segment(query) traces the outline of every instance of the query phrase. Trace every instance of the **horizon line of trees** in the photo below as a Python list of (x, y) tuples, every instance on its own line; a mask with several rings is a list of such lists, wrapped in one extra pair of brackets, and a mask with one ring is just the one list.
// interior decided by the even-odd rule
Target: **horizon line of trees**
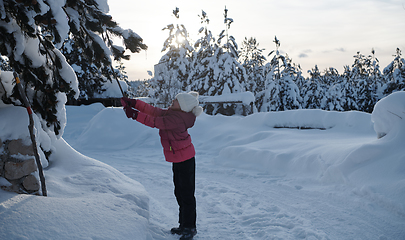
[[(358, 52), (354, 57), (354, 64), (345, 66), (343, 73), (339, 73), (335, 68), (331, 67), (322, 71), (316, 66), (308, 71), (309, 77), (303, 77), (301, 67), (293, 62), (287, 54), (283, 55), (279, 50), (281, 44), (276, 36), (274, 40), (275, 48), (266, 57), (255, 38), (245, 38), (240, 50), (234, 37), (227, 34), (234, 19), (228, 17), (228, 11), (225, 6), (224, 15), (224, 28), (216, 39), (208, 28), (209, 18), (203, 10), (200, 16), (202, 26), (199, 30), (199, 39), (192, 44), (186, 28), (183, 24), (170, 24), (162, 30), (169, 30), (169, 35), (164, 43), (162, 51), (164, 54), (155, 68), (155, 76), (140, 85), (135, 95), (151, 97), (160, 103), (167, 103), (166, 107), (177, 93), (185, 91), (196, 91), (205, 96), (212, 96), (249, 91), (255, 95), (256, 100), (255, 104), (256, 110), (260, 112), (299, 109), (318, 109), (342, 111), (356, 110), (370, 113), (377, 101), (393, 92), (405, 90), (405, 61), (399, 48), (396, 49), (393, 61), (381, 71), (378, 59), (373, 48), (370, 55), (366, 56)], [(218, 104), (211, 114), (226, 112), (230, 115), (238, 113), (237, 106), (228, 104)], [(179, 8), (173, 11), (174, 16), (179, 20)]]

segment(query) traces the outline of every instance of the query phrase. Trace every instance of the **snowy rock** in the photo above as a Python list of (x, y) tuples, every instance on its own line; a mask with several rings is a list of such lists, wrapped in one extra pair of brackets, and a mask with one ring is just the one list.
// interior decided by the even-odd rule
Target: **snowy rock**
[(35, 161), (32, 144), (29, 145), (21, 139), (17, 139), (15, 140), (5, 140), (4, 142), (0, 139), (0, 176), (5, 178), (3, 182), (7, 182), (10, 184), (1, 184), (2, 188), (8, 191), (20, 193), (31, 193), (35, 192), (39, 190), (39, 184), (37, 178), (30, 174), (37, 170), (37, 166)]
[(39, 183), (35, 176), (31, 175), (28, 175), (28, 176), (24, 178), (23, 183), (22, 183), (24, 188), (28, 191), (34, 191), (34, 192), (39, 190)]
[(381, 138), (388, 134), (391, 130), (397, 126), (397, 125), (402, 124), (405, 118), (405, 92), (401, 91), (402, 92), (396, 92), (391, 94), (377, 102), (372, 113), (372, 121), (374, 124), (374, 129), (377, 134), (378, 138)]
[(12, 180), (18, 179), (28, 175), (33, 172), (37, 169), (34, 157), (30, 159), (22, 162), (17, 163), (13, 162), (6, 162), (4, 167), (5, 173), (5, 178)]
[(9, 144), (8, 143), (8, 148), (10, 155), (16, 155), (20, 154), (23, 155), (27, 155), (34, 156), (33, 148), (32, 144), (28, 146), (23, 144), (21, 139), (17, 139), (19, 140), (11, 140)]

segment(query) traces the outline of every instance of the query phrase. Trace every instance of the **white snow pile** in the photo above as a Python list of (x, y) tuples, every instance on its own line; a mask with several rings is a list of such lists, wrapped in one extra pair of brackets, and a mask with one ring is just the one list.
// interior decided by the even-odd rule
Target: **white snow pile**
[[(405, 141), (404, 106), (405, 92), (397, 92), (383, 99), (375, 107), (373, 114), (358, 112), (331, 112), (319, 110), (298, 110), (282, 112), (257, 113), (245, 117), (202, 114), (190, 132), (197, 151), (197, 231), (197, 239), (405, 239)], [(168, 230), (177, 224), (177, 204), (174, 199), (171, 178), (171, 165), (164, 160), (157, 130), (146, 127), (126, 117), (121, 108), (104, 108), (100, 103), (87, 106), (67, 106), (67, 124), (62, 140), (50, 139), (54, 151), (49, 166), (45, 169), (48, 197), (15, 194), (0, 190), (0, 239), (178, 239), (169, 234)], [(11, 111), (6, 113), (8, 121), (23, 117), (19, 111)], [(0, 129), (6, 128), (2, 124), (5, 108), (0, 110)]]
[[(148, 194), (140, 183), (129, 178), (110, 166), (80, 154), (62, 139), (58, 139), (52, 134), (45, 133), (40, 126), (39, 119), (33, 114), (38, 145), (38, 151), (41, 155), (41, 161), (45, 170), (45, 174), (48, 197), (43, 197), (31, 195), (20, 195), (0, 190), (0, 239), (135, 239), (132, 237), (137, 235), (137, 239), (147, 239), (150, 235), (148, 230), (149, 204)], [(24, 107), (0, 107), (0, 139), (23, 139), (24, 143), (30, 144), (28, 126), (28, 114)], [(49, 165), (40, 147), (44, 150), (55, 152), (51, 157)], [(8, 186), (9, 182), (0, 176), (0, 185)]]
[(398, 129), (404, 124), (405, 114), (405, 96), (403, 92), (396, 92), (379, 101), (376, 105), (373, 112), (372, 116), (372, 120), (374, 123), (374, 128), (379, 138), (384, 136), (391, 131), (395, 132), (399, 132), (402, 130)]

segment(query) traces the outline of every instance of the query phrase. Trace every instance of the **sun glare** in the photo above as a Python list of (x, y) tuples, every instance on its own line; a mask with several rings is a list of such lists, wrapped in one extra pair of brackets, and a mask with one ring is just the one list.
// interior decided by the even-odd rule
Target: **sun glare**
[(177, 35), (176, 38), (176, 43), (179, 45), (183, 44), (185, 41), (185, 37), (180, 35)]

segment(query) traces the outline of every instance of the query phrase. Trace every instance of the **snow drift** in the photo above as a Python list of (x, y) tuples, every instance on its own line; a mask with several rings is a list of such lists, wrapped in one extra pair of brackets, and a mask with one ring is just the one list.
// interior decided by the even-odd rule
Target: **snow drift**
[[(245, 117), (210, 116), (202, 113), (190, 133), (197, 150), (197, 161), (203, 161), (205, 169), (227, 168), (242, 178), (245, 171), (252, 171), (271, 180), (265, 183), (271, 188), (274, 179), (281, 179), (292, 184), (293, 188), (276, 188), (283, 191), (299, 191), (304, 193), (302, 189), (312, 189), (316, 192), (305, 192), (316, 199), (326, 191), (333, 196), (344, 196), (351, 207), (353, 195), (370, 205), (366, 210), (373, 212), (374, 216), (384, 216), (385, 222), (382, 226), (390, 226), (390, 232), (378, 231), (380, 239), (387, 239), (393, 236), (400, 239), (404, 236), (403, 227), (405, 188), (405, 126), (403, 118), (404, 107), (403, 103), (404, 91), (389, 96), (377, 104), (372, 115), (360, 112), (331, 112), (319, 110), (297, 110), (281, 112), (258, 113)], [(52, 147), (55, 151), (45, 172), (49, 198), (29, 195), (18, 195), (0, 190), (0, 239), (55, 239), (55, 235), (62, 239), (133, 239), (165, 239), (171, 236), (156, 237), (159, 227), (150, 223), (149, 195), (141, 184), (107, 165), (79, 153), (75, 149), (96, 155), (114, 156), (123, 153), (119, 159), (109, 159), (108, 163), (123, 162), (122, 158), (130, 158), (125, 163), (134, 165), (121, 167), (132, 169), (131, 175), (137, 175), (138, 163), (152, 171), (157, 167), (156, 162), (164, 162), (157, 130), (149, 128), (125, 117), (121, 108), (105, 108), (100, 104), (78, 107), (66, 106), (68, 119), (63, 139), (51, 139)], [(282, 212), (269, 220), (264, 219), (267, 210), (253, 207), (268, 199), (254, 199), (250, 206), (256, 214), (249, 216), (242, 215), (242, 224), (247, 224), (251, 216), (264, 223), (242, 230), (247, 234), (250, 228), (263, 234), (257, 239), (266, 239), (266, 228), (276, 228), (273, 236), (277, 236), (327, 239), (342, 235), (343, 229), (349, 228), (356, 232), (344, 234), (360, 239), (370, 236), (366, 218), (365, 230), (343, 224), (356, 224), (351, 218), (336, 229), (324, 228), (322, 219), (317, 219), (294, 212), (295, 206), (283, 208), (281, 204), (272, 208)], [(231, 195), (237, 186), (212, 196), (206, 192), (217, 187), (200, 185), (203, 189), (199, 201), (203, 205), (203, 197), (210, 198), (205, 206), (212, 211), (217, 210), (222, 218), (210, 220), (226, 222), (227, 203), (238, 206), (236, 196)], [(155, 185), (163, 181), (161, 172), (153, 172), (150, 177)], [(199, 234), (198, 239), (220, 238), (224, 236), (219, 233)], [(290, 199), (277, 199), (285, 205), (296, 204)], [(164, 198), (156, 209), (160, 209), (168, 201)], [(363, 215), (353, 209), (352, 215), (360, 214), (355, 219), (361, 219)], [(211, 222), (203, 218), (207, 213), (200, 213), (200, 221)], [(216, 208), (211, 208), (219, 201), (225, 201)], [(243, 199), (251, 200), (247, 194), (242, 193)], [(142, 160), (132, 160), (137, 154)], [(159, 203), (160, 199), (152, 199), (154, 204)], [(300, 207), (314, 204), (306, 202)], [(322, 211), (315, 206), (313, 212)], [(147, 157), (158, 158), (155, 162)], [(154, 223), (163, 220), (155, 218)], [(203, 184), (211, 183), (206, 179)], [(292, 219), (285, 216), (297, 216)]]

